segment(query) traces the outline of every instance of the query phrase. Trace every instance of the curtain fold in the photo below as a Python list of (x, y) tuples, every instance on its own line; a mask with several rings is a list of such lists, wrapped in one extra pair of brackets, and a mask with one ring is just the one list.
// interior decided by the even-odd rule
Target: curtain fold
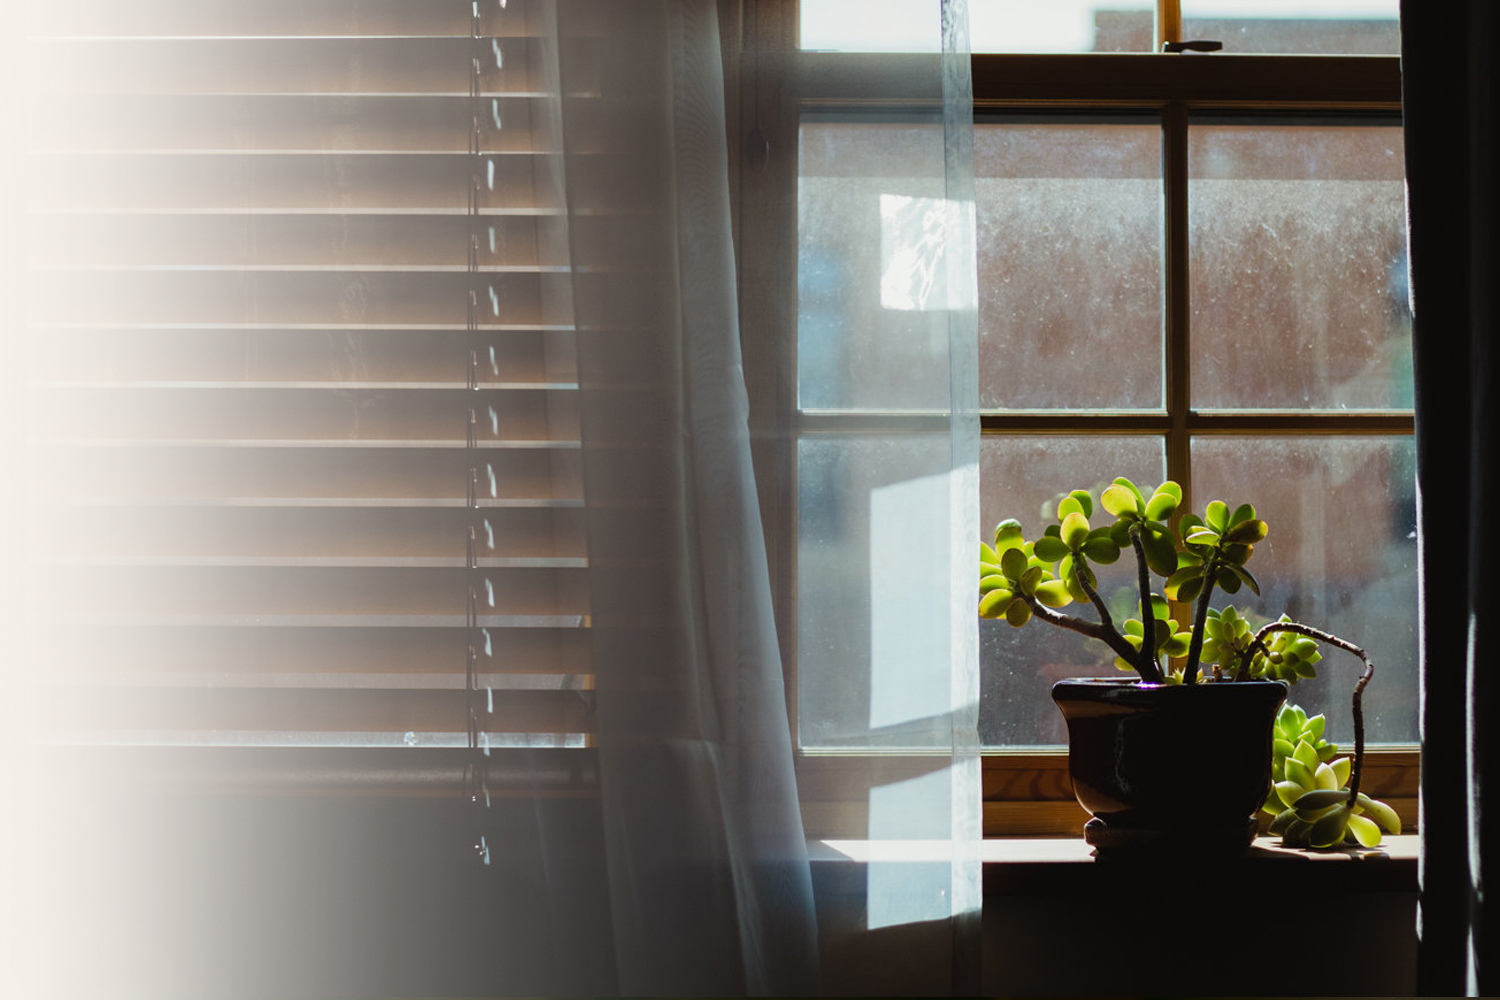
[(807, 854), (796, 796), (785, 695), (749, 446), (730, 220), (723, 81), (715, 5), (687, 0), (623, 4), (606, 0), (563, 0), (558, 6), (566, 158), (579, 362), (601, 780), (617, 965), (622, 994), (804, 994), (818, 992), (816, 931)]
[(1487, 812), (1500, 746), (1487, 723), (1497, 710), (1494, 669), (1497, 643), (1493, 627), (1500, 597), (1488, 571), (1500, 556), (1500, 534), (1486, 513), (1500, 484), (1496, 460), (1495, 244), (1494, 67), (1497, 17), (1492, 6), (1480, 1), (1445, 6), (1405, 2), (1402, 6), (1402, 56), (1416, 387), (1416, 421), (1422, 588), (1422, 743), (1419, 992), (1432, 995), (1493, 994), (1500, 990), (1500, 937), (1483, 889), (1487, 873), (1493, 883), (1498, 823)]

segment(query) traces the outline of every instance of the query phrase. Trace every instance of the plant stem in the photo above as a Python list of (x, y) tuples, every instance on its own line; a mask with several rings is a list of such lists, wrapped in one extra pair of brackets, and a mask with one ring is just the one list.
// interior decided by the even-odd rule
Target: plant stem
[(1087, 566), (1083, 565), (1084, 573), (1079, 570), (1082, 557), (1075, 553), (1073, 567), (1082, 588), (1094, 606), (1100, 618), (1100, 624), (1111, 630), (1115, 629), (1110, 612), (1104, 602), (1088, 579)]
[(1269, 651), (1263, 641), (1265, 637), (1275, 632), (1291, 632), (1340, 648), (1359, 658), (1364, 664), (1365, 669), (1354, 687), (1352, 698), (1352, 712), (1355, 730), (1355, 757), (1352, 767), (1347, 804), (1352, 808), (1356, 804), (1361, 777), (1365, 740), (1362, 704), (1362, 693), (1374, 675), (1374, 665), (1363, 648), (1327, 632), (1297, 622), (1270, 622), (1255, 634), (1246, 655), (1252, 655), (1256, 647), (1269, 658)]
[(1143, 680), (1149, 683), (1162, 683), (1162, 677), (1156, 656), (1155, 629), (1156, 624), (1149, 569), (1143, 543), (1140, 537), (1141, 525), (1138, 520), (1130, 524), (1128, 531), (1138, 562), (1138, 581), (1143, 630), (1141, 648), (1137, 657), (1126, 657), (1128, 662), (1134, 662)]
[(1203, 589), (1195, 613), (1191, 639), (1184, 671), (1184, 684), (1196, 683), (1211, 596), (1219, 569), (1218, 555), (1216, 551), (1210, 558), (1205, 570)]
[(1036, 617), (1051, 624), (1103, 642), (1125, 661), (1131, 663), (1146, 682), (1155, 683), (1160, 681), (1159, 675), (1154, 680), (1141, 671), (1136, 650), (1114, 629), (1080, 618), (1062, 613), (1043, 605), (1032, 596), (1022, 594), (1021, 596)]

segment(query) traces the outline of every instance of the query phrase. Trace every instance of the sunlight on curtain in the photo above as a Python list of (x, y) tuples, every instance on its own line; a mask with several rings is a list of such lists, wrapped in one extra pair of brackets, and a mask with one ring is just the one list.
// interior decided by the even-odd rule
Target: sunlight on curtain
[(858, 918), (819, 903), (824, 940), (851, 941), (870, 933), (955, 977), (926, 988), (963, 991), (979, 906), (980, 776), (976, 727), (979, 689), (971, 562), (978, 526), (977, 310), (971, 92), (965, 3), (930, 4), (944, 53), (900, 58), (808, 52), (802, 58), (806, 78), (836, 77), (864, 98), (858, 107), (808, 106), (798, 118), (798, 323), (795, 379), (797, 410), (789, 449), (796, 457), (798, 759), (809, 831), (866, 860)]

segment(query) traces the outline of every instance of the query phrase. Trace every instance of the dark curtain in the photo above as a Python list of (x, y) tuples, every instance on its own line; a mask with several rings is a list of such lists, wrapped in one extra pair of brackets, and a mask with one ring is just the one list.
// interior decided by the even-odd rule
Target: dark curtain
[(1500, 533), (1486, 511), (1497, 495), (1495, 309), (1494, 67), (1496, 10), (1490, 0), (1445, 4), (1407, 0), (1402, 5), (1402, 55), (1414, 332), (1422, 589), (1422, 844), (1419, 988), (1424, 995), (1493, 994), (1500, 992), (1500, 943), (1494, 914), (1487, 914), (1483, 890), (1486, 866), (1495, 864), (1497, 820), (1483, 811), (1496, 768), (1495, 676), (1497, 589), (1486, 573), (1500, 564)]

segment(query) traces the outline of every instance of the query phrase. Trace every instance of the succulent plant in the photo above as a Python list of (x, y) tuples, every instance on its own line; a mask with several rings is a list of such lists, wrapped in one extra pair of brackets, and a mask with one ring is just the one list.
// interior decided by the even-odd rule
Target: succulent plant
[(1324, 716), (1309, 717), (1298, 705), (1284, 705), (1274, 725), (1272, 774), (1273, 787), (1262, 810), (1275, 817), (1270, 826), (1270, 833), (1281, 835), (1284, 846), (1324, 848), (1346, 844), (1373, 847), (1380, 845), (1383, 830), (1396, 835), (1402, 826), (1398, 814), (1389, 805), (1357, 792), (1351, 797), (1348, 787), (1354, 759), (1337, 756), (1338, 746), (1323, 739)]
[[(1101, 492), (1098, 504), (1114, 521), (1095, 526), (1095, 501), (1091, 492), (1077, 488), (1059, 497), (1055, 522), (1029, 542), (1019, 521), (1008, 519), (996, 526), (992, 544), (981, 541), (979, 614), (1020, 628), (1035, 618), (1101, 641), (1115, 653), (1115, 664), (1149, 684), (1277, 680), (1290, 684), (1314, 676), (1322, 657), (1318, 643), (1335, 646), (1361, 659), (1365, 668), (1354, 689), (1355, 754), (1335, 760), (1337, 747), (1322, 738), (1323, 715), (1308, 717), (1300, 707), (1286, 706), (1276, 721), (1273, 757), (1274, 788), (1264, 808), (1276, 816), (1272, 829), (1289, 845), (1325, 847), (1342, 843), (1379, 844), (1381, 829), (1399, 833), (1400, 821), (1393, 809), (1358, 792), (1364, 745), (1362, 695), (1374, 668), (1363, 649), (1334, 635), (1282, 616), (1257, 628), (1232, 605), (1215, 610), (1210, 604), (1215, 588), (1234, 595), (1244, 588), (1259, 596), (1259, 583), (1246, 566), (1270, 529), (1249, 503), (1233, 508), (1219, 499), (1208, 504), (1201, 515), (1179, 511), (1184, 494), (1171, 480), (1147, 492), (1122, 476)], [(1094, 566), (1116, 563), (1126, 548), (1136, 553), (1138, 613), (1118, 626), (1100, 594)], [(1186, 630), (1173, 615), (1173, 604), (1195, 606)], [(1097, 621), (1062, 611), (1074, 603), (1093, 606)], [(1152, 584), (1152, 574), (1165, 578), (1159, 595)]]

